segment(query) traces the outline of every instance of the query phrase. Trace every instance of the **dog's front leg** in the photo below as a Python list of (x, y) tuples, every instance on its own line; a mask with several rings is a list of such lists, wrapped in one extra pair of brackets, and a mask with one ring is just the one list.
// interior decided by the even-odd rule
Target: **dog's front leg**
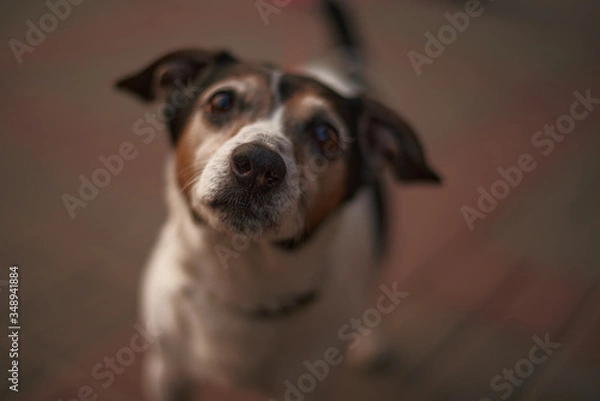
[(145, 362), (145, 378), (144, 388), (147, 401), (192, 401), (193, 393), (192, 383), (174, 358), (166, 353), (159, 342), (152, 347), (147, 356)]

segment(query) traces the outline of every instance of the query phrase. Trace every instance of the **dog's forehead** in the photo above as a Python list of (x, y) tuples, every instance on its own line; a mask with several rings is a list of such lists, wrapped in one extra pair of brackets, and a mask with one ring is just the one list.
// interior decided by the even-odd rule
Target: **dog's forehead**
[(349, 117), (350, 105), (348, 100), (317, 80), (305, 76), (289, 74), (283, 74), (279, 79), (277, 91), (281, 104), (285, 106), (288, 112), (300, 118), (308, 118), (316, 113), (323, 115), (334, 115), (338, 118), (345, 120)]
[(283, 106), (292, 111), (298, 111), (320, 109), (336, 112), (345, 111), (348, 105), (347, 99), (317, 80), (306, 76), (288, 73), (270, 64), (254, 64), (240, 63), (214, 71), (204, 84), (204, 88), (214, 90), (220, 87), (228, 87), (242, 91), (266, 94), (272, 99), (270, 114)]
[[(273, 70), (267, 66), (256, 64), (237, 63), (232, 65), (218, 66), (210, 71), (207, 75), (201, 76), (198, 85), (202, 90), (202, 92), (211, 91), (211, 89), (228, 84), (235, 89), (258, 89), (263, 90), (268, 88), (272, 78)], [(250, 83), (261, 88), (248, 88)]]

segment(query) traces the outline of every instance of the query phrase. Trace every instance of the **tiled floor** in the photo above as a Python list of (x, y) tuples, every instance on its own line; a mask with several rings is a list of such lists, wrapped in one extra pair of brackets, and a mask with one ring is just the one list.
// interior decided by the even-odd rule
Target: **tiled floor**
[[(560, 342), (562, 346), (506, 399), (519, 400), (600, 400), (600, 213), (600, 106), (546, 157), (530, 143), (535, 132), (569, 111), (575, 90), (600, 97), (600, 8), (594, 1), (552, 1), (482, 0), (485, 11), (417, 77), (406, 55), (409, 50), (423, 51), (426, 31), (436, 32), (445, 22), (444, 13), (462, 10), (464, 1), (351, 1), (368, 47), (371, 77), (380, 95), (416, 125), (445, 181), (444, 188), (402, 188), (396, 195), (400, 207), (396, 218), (397, 238), (383, 282), (397, 281), (410, 295), (387, 322), (396, 337), (403, 365), (400, 373), (388, 379), (366, 379), (345, 371), (336, 374), (342, 400), (501, 400), (489, 381), (527, 356), (536, 336)], [(252, 1), (234, 0), (215, 2), (179, 0), (168, 2), (129, 1), (86, 2), (71, 9), (71, 14), (18, 66), (8, 46), (1, 52), (0, 173), (3, 184), (0, 262), (21, 265), (21, 392), (17, 395), (0, 388), (1, 400), (70, 401), (84, 384), (92, 387), (100, 400), (139, 400), (139, 358), (107, 388), (91, 376), (94, 366), (126, 345), (136, 332), (136, 290), (140, 272), (164, 214), (162, 199), (162, 164), (169, 150), (165, 135), (145, 145), (132, 134), (132, 124), (148, 110), (110, 88), (115, 79), (168, 49), (185, 46), (227, 47), (243, 57), (282, 61), (286, 65), (327, 50), (323, 27), (305, 0), (285, 8), (264, 27)], [(62, 194), (77, 192), (80, 174), (88, 176), (99, 164), (97, 157), (114, 153), (124, 140), (134, 143), (140, 154), (72, 220), (61, 203)], [(513, 166), (524, 152), (532, 155), (538, 164), (484, 220), (478, 220), (471, 232), (460, 213), (463, 205), (476, 206), (479, 186), (489, 189), (499, 177), (497, 168)], [(29, 0), (2, 6), (0, 37), (24, 39), (28, 19), (37, 20), (48, 11), (43, 1)], [(209, 399), (245, 399), (215, 391)], [(0, 357), (0, 370), (6, 373), (8, 357)]]

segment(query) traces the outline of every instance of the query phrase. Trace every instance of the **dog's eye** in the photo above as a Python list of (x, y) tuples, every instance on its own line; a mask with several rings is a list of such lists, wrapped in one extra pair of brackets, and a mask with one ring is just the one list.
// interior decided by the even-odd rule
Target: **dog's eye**
[(318, 146), (321, 151), (325, 156), (329, 158), (333, 158), (339, 155), (341, 151), (340, 137), (337, 131), (331, 124), (327, 123), (320, 123), (315, 126), (314, 131), (315, 138)]
[(208, 103), (208, 112), (215, 114), (219, 114), (229, 112), (233, 108), (235, 100), (235, 96), (233, 92), (229, 91), (220, 91), (213, 95), (210, 99)]

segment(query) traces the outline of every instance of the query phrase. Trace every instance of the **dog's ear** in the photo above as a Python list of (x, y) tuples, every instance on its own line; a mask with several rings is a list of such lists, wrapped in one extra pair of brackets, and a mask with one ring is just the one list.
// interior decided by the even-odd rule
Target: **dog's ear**
[(359, 144), (367, 161), (374, 170), (387, 166), (391, 167), (397, 181), (441, 183), (441, 177), (429, 166), (422, 146), (417, 135), (411, 126), (392, 110), (378, 102), (371, 99), (361, 98), (359, 102), (360, 115), (359, 119), (358, 136)]
[(166, 99), (179, 87), (186, 86), (207, 67), (213, 64), (235, 61), (235, 58), (225, 51), (210, 51), (192, 49), (188, 50), (181, 50), (169, 53), (161, 57), (140, 71), (117, 81), (116, 87), (132, 92), (146, 102)]

